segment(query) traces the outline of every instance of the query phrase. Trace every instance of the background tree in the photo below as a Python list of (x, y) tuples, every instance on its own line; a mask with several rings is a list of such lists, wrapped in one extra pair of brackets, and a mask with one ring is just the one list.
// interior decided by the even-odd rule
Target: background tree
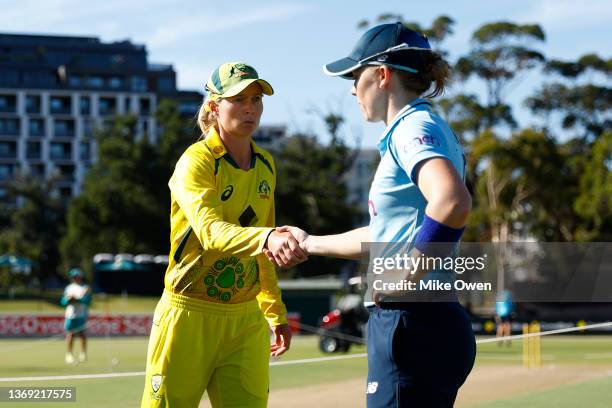
[[(344, 118), (337, 114), (330, 113), (323, 116), (331, 141), (326, 145), (321, 144), (315, 135), (299, 134), (292, 135), (274, 155), (277, 166), (276, 212), (278, 225), (295, 225), (313, 234), (332, 234), (346, 231), (354, 227), (354, 221), (358, 218), (359, 209), (347, 203), (348, 192), (345, 177), (352, 164), (355, 152), (347, 146), (339, 135), (339, 130)], [(306, 263), (300, 265), (292, 273), (306, 276), (311, 275), (337, 273), (344, 262), (320, 257), (313, 257)]]
[(18, 178), (9, 185), (8, 192), (10, 198), (18, 204), (7, 218), (7, 222), (0, 231), (0, 253), (13, 253), (33, 260), (36, 264), (33, 275), (41, 280), (54, 276), (57, 272), (60, 261), (59, 249), (57, 244), (64, 232), (66, 207), (66, 202), (60, 198), (57, 189), (58, 177), (53, 177), (47, 180), (26, 176)]
[(156, 141), (151, 142), (147, 135), (137, 136), (137, 119), (133, 116), (118, 117), (111, 129), (97, 131), (98, 159), (87, 174), (82, 194), (73, 200), (67, 216), (67, 232), (61, 244), (63, 256), (67, 263), (79, 264), (89, 270), (93, 255), (103, 252), (114, 253), (139, 253), (164, 254), (168, 252), (169, 232), (170, 191), (167, 184), (177, 160), (187, 147), (197, 139), (192, 119), (181, 117), (175, 101), (162, 100), (155, 114), (159, 130)]
[[(592, 80), (598, 75), (609, 80), (612, 70), (612, 59), (605, 60), (594, 54), (588, 54), (581, 57), (575, 62), (552, 60), (546, 64), (545, 72), (552, 76), (561, 77), (563, 82), (556, 81), (544, 84), (534, 95), (525, 101), (526, 106), (530, 108), (533, 113), (545, 117), (547, 126), (556, 126), (554, 119), (558, 117), (562, 129), (577, 132), (575, 136), (583, 139), (585, 143), (591, 142), (605, 130), (611, 128), (610, 110), (612, 106), (612, 89), (607, 84), (599, 85)], [(578, 82), (586, 77), (584, 82)]]
[(536, 50), (528, 46), (532, 43), (545, 41), (545, 35), (539, 24), (523, 25), (503, 21), (481, 25), (472, 35), (472, 47), (468, 54), (460, 58), (455, 65), (455, 71), (464, 82), (473, 76), (483, 81), (486, 89), (487, 100), (484, 106), (485, 114), (482, 118), (485, 127), (493, 127), (502, 123), (514, 129), (517, 124), (511, 112), (511, 108), (504, 99), (507, 93), (523, 74), (537, 66), (545, 60), (544, 56)]

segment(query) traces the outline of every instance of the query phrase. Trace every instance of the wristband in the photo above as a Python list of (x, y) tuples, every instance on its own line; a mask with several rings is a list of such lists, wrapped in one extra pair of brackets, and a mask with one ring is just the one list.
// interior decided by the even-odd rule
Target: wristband
[(420, 251), (426, 255), (433, 256), (444, 256), (449, 254), (454, 247), (454, 244), (459, 241), (466, 227), (463, 227), (458, 229), (447, 226), (425, 215), (424, 220), (415, 238), (415, 247)]

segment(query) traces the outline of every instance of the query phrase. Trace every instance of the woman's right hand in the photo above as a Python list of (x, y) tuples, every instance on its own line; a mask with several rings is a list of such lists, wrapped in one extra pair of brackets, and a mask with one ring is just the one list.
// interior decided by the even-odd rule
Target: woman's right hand
[[(305, 239), (308, 235), (302, 231), (305, 236), (301, 235), (295, 236), (289, 228), (296, 228), (294, 227), (281, 227), (270, 233), (266, 242), (264, 249), (264, 254), (278, 267), (285, 268), (289, 268), (307, 260), (307, 252), (302, 248), (300, 238)], [(295, 229), (301, 231), (298, 227)]]

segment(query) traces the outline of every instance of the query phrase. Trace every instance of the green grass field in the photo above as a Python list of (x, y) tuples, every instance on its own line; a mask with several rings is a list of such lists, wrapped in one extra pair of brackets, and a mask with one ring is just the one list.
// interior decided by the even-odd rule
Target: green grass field
[[(103, 296), (96, 294), (90, 308), (90, 313), (153, 313), (159, 297), (144, 297), (131, 295), (128, 297), (123, 297), (119, 295), (113, 295)], [(26, 300), (18, 299), (14, 300), (2, 299), (0, 302), (0, 313), (63, 313), (64, 307), (57, 303), (53, 303), (43, 300)]]
[[(457, 405), (484, 408), (519, 407), (608, 407), (612, 398), (612, 336), (579, 336), (545, 336), (542, 343), (543, 368), (539, 371), (528, 370), (529, 375), (546, 376), (552, 372), (546, 367), (554, 367), (558, 370), (609, 370), (609, 375), (591, 380), (559, 385), (528, 393), (514, 392), (486, 402), (473, 404), (459, 400)], [(0, 340), (2, 359), (0, 365), (0, 376), (4, 378), (91, 374), (115, 372), (139, 372), (144, 370), (147, 338), (134, 338), (90, 339), (89, 362), (75, 366), (67, 366), (63, 361), (65, 347), (62, 339), (18, 340)], [(139, 375), (119, 378), (1, 382), (0, 386), (75, 386), (77, 390), (77, 402), (70, 407), (137, 407), (142, 392), (144, 377)], [(290, 388), (296, 390), (316, 384), (331, 384), (353, 379), (358, 385), (365, 381), (366, 359), (359, 358), (271, 367), (271, 392)], [(478, 382), (478, 370), (492, 370), (496, 371), (513, 368), (522, 374), (520, 342), (515, 342), (510, 348), (489, 344), (479, 345), (477, 363), (473, 375)], [(312, 336), (301, 336), (294, 339), (291, 351), (279, 361), (313, 358), (324, 356), (317, 349), (316, 338)], [(25, 404), (20, 402), (19, 407), (39, 407), (48, 403)], [(363, 346), (352, 348), (351, 353), (362, 353), (366, 350)], [(352, 395), (356, 401), (361, 401), (364, 395)], [(336, 391), (340, 394), (348, 392), (340, 386)], [(347, 402), (347, 407), (362, 406)], [(344, 405), (334, 405), (339, 408)], [(322, 402), (321, 407), (327, 406)]]
[[(542, 368), (527, 370), (522, 367), (522, 352), (521, 341), (513, 341), (511, 348), (491, 343), (479, 345), (476, 366), (460, 393), (456, 407), (487, 408), (610, 407), (612, 399), (612, 336), (592, 336), (580, 334), (568, 336), (543, 336), (542, 341)], [(58, 337), (49, 339), (0, 339), (0, 378), (57, 376), (110, 373), (144, 372), (147, 338), (95, 338), (89, 340), (89, 362), (70, 367), (63, 362), (65, 350), (63, 338)], [(364, 406), (364, 386), (367, 369), (366, 358), (358, 357), (342, 360), (326, 361), (288, 365), (272, 365), (271, 370), (271, 407), (310, 407), (315, 402), (319, 408), (330, 406), (335, 408)], [(115, 378), (0, 382), (0, 387), (15, 386), (74, 386), (77, 390), (77, 402), (65, 406), (98, 408), (111, 406), (115, 408), (138, 406), (144, 384), (144, 375)], [(110, 296), (106, 298), (97, 297), (92, 306), (92, 313), (152, 313), (158, 298)], [(22, 300), (4, 301), (0, 302), (0, 313), (63, 313), (63, 307), (44, 301)], [(324, 357), (318, 350), (316, 336), (299, 336), (294, 338), (291, 351), (279, 361), (288, 361)], [(61, 406), (56, 403), (20, 403), (19, 407)], [(291, 404), (280, 397), (274, 399), (275, 393), (285, 398), (284, 390), (290, 391)], [(366, 352), (362, 346), (351, 349), (352, 354)]]

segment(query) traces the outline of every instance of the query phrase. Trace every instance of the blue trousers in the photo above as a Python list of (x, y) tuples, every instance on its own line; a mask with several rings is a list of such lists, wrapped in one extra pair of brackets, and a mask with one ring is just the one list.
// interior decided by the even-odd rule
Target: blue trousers
[(473, 366), (476, 352), (475, 340), (468, 315), (459, 303), (406, 303), (397, 308), (384, 309), (379, 307), (371, 307), (367, 330), (368, 374), (366, 393), (368, 408), (414, 407), (421, 408), (444, 408), (453, 406), (458, 390), (465, 381)]

